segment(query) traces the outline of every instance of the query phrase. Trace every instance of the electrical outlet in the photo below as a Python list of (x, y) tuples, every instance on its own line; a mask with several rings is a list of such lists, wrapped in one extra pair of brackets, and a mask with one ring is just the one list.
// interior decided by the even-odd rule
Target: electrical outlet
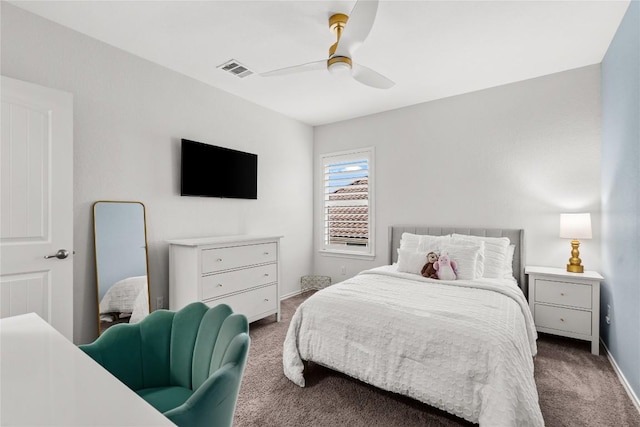
[(344, 266), (341, 266), (341, 273), (342, 275), (346, 275), (346, 266), (342, 265)]
[(156, 300), (156, 309), (163, 309), (164, 307), (164, 299), (162, 296), (158, 296)]

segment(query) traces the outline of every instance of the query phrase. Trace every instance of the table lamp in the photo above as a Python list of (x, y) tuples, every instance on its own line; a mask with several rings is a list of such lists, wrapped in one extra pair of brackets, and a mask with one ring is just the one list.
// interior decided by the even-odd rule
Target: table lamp
[(571, 253), (571, 257), (567, 266), (567, 272), (582, 273), (584, 272), (584, 268), (579, 257), (579, 250), (578, 250), (580, 243), (578, 239), (591, 239), (592, 237), (591, 222), (590, 213), (565, 213), (560, 215), (560, 238), (568, 238), (572, 239), (571, 244), (572, 248)]

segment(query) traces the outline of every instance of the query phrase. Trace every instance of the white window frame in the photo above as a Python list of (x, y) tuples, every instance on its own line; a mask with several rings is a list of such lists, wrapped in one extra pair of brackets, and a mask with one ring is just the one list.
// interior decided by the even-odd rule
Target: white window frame
[[(374, 147), (366, 147), (357, 149), (326, 153), (319, 156), (318, 179), (318, 194), (319, 218), (320, 224), (318, 228), (319, 253), (322, 255), (366, 259), (375, 259), (375, 217), (374, 212), (375, 176), (375, 152)], [(368, 232), (369, 236), (367, 245), (365, 248), (356, 246), (351, 247), (341, 246), (340, 247), (330, 246), (325, 243), (326, 230), (325, 229), (325, 164), (330, 163), (344, 161), (363, 157), (367, 157), (368, 175)]]

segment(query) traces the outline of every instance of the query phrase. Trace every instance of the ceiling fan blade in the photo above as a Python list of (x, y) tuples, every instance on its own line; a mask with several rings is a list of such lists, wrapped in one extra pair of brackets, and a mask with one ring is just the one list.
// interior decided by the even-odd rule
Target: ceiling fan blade
[(371, 69), (361, 65), (357, 64), (353, 64), (352, 69), (352, 77), (357, 81), (365, 85), (376, 88), (381, 89), (388, 89), (394, 86), (396, 84), (391, 80), (377, 72)]
[(352, 55), (365, 40), (369, 33), (374, 23), (378, 7), (378, 0), (359, 0), (355, 5), (350, 15), (339, 42), (334, 56), (340, 56), (351, 57)]
[(294, 66), (288, 67), (267, 72), (259, 74), (263, 77), (279, 76), (303, 72), (319, 70), (327, 68), (327, 60), (320, 60), (322, 61), (317, 61)]

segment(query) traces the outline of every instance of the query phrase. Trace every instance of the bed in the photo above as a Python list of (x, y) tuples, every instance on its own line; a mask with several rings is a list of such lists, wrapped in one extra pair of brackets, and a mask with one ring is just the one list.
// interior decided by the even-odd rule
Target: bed
[(140, 321), (149, 314), (149, 304), (147, 276), (142, 276), (128, 277), (115, 283), (109, 288), (100, 301), (99, 305), (99, 309), (101, 320), (106, 320), (106, 316), (110, 316), (114, 313), (123, 318), (128, 317), (128, 323), (136, 323)]
[[(537, 335), (524, 293), (523, 230), (394, 226), (390, 228), (390, 265), (367, 270), (350, 279), (317, 292), (298, 307), (290, 323), (283, 347), (283, 366), (285, 375), (298, 386), (305, 387), (304, 367), (307, 360), (319, 364), (385, 390), (408, 396), (483, 426), (544, 426), (532, 371)], [(513, 255), (508, 274), (489, 278), (472, 277), (482, 262), (489, 276), (492, 259), (489, 249), (467, 278), (460, 275), (458, 280), (445, 281), (426, 278), (401, 266), (411, 248), (404, 244), (417, 235), (431, 242), (431, 236), (454, 236), (458, 239), (485, 241), (471, 236), (490, 237), (482, 246), (482, 252), (497, 240), (501, 245), (507, 236)], [(426, 250), (423, 244), (416, 252)], [(454, 245), (445, 248), (454, 250)]]

